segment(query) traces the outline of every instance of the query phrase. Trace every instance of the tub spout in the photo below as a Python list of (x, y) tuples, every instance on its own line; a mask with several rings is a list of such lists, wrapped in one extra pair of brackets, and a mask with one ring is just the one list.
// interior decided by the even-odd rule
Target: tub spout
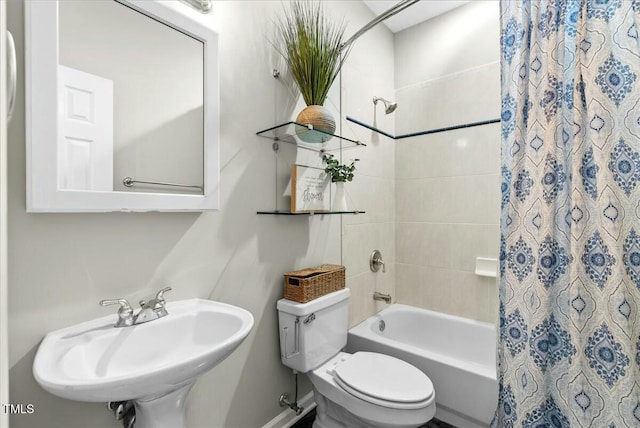
[(390, 304), (392, 298), (390, 294), (385, 294), (378, 292), (374, 292), (373, 297), (373, 299), (379, 301), (383, 301), (388, 304)]

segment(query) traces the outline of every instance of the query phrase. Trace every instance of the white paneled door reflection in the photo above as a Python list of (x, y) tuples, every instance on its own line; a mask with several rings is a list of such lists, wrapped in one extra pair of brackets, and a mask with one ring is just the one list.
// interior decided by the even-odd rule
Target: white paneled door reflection
[(59, 98), (62, 104), (59, 109), (58, 130), (58, 185), (60, 189), (77, 190), (94, 190), (113, 191), (113, 81), (65, 66), (58, 66)]

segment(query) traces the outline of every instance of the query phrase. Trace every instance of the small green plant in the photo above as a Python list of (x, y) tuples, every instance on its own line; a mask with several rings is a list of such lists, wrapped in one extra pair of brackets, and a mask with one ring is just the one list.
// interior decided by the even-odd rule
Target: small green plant
[(332, 154), (323, 154), (323, 160), (326, 164), (325, 172), (331, 176), (332, 182), (343, 182), (352, 181), (354, 177), (353, 171), (355, 170), (355, 162), (359, 161), (359, 159), (354, 159), (349, 165), (345, 164), (341, 164)]

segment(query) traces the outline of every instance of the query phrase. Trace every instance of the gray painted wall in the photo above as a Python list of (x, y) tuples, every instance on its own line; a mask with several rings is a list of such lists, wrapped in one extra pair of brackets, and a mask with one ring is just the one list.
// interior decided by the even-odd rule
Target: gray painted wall
[[(7, 143), (7, 124), (8, 104), (5, 97), (0, 97), (0, 403), (9, 403), (9, 397), (8, 378), (9, 374), (8, 353), (8, 320), (7, 311), (8, 307), (7, 280), (7, 268), (8, 264), (7, 249)], [(3, 54), (0, 58), (0, 93), (5, 94), (8, 86), (6, 76), (8, 71), (7, 60)], [(0, 34), (4, 35), (6, 30), (6, 2), (0, 2)], [(8, 427), (8, 415), (4, 411), (0, 415), (0, 427)], [(7, 37), (0, 37), (0, 51), (5, 52), (7, 41)]]

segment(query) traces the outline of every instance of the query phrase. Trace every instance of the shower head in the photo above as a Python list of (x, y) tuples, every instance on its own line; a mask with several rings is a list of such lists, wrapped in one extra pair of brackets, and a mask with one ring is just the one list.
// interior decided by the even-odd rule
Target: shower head
[(377, 104), (378, 101), (382, 101), (384, 103), (385, 107), (385, 114), (389, 114), (395, 111), (397, 107), (397, 103), (395, 102), (391, 102), (383, 98), (379, 97), (374, 97), (373, 100), (374, 105), (378, 105)]

